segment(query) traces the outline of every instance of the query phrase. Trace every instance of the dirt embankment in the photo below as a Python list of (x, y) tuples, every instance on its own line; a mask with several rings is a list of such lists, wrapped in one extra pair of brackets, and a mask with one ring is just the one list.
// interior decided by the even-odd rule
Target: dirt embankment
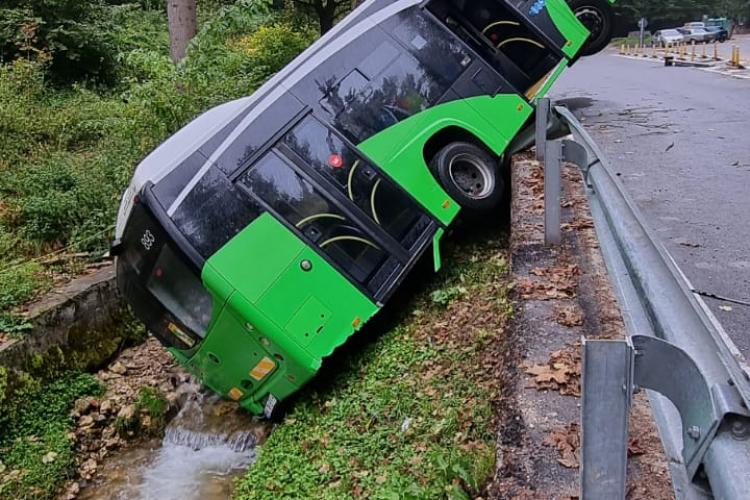
[[(557, 247), (544, 247), (544, 176), (542, 166), (527, 153), (516, 158), (512, 173), (513, 202), (512, 206), (511, 273), (514, 281), (515, 317), (505, 346), (504, 385), (503, 400), (498, 408), (501, 424), (498, 439), (498, 466), (496, 476), (489, 489), (490, 496), (497, 498), (577, 498), (579, 494), (580, 430), (581, 338), (623, 338), (624, 326), (600, 252), (579, 170), (571, 165), (563, 169), (563, 243)], [(628, 497), (633, 499), (674, 498), (666, 462), (646, 399), (642, 395), (636, 399), (631, 418)]]

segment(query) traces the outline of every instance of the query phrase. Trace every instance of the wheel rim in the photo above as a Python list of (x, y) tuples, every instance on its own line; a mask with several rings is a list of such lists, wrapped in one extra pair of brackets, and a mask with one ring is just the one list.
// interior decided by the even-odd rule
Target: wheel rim
[(472, 199), (476, 200), (485, 198), (493, 192), (495, 185), (495, 178), (492, 168), (472, 155), (466, 154), (459, 154), (452, 158), (449, 165), (449, 174), (452, 181), (465, 195)]
[(583, 6), (576, 9), (574, 14), (578, 19), (592, 34), (592, 39), (597, 39), (601, 33), (605, 22), (603, 13), (598, 9), (592, 6)]

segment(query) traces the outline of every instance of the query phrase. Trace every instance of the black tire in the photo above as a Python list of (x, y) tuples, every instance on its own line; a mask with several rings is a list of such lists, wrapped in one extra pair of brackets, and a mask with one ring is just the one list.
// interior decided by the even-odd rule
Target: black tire
[(581, 55), (585, 56), (597, 53), (606, 48), (612, 39), (614, 26), (614, 14), (610, 3), (606, 0), (570, 0), (568, 3), (576, 16), (591, 32), (591, 36), (586, 43), (581, 51)]
[(473, 214), (482, 214), (496, 209), (503, 200), (504, 182), (498, 171), (498, 159), (483, 148), (471, 143), (463, 142), (453, 142), (442, 148), (430, 162), (430, 167), (438, 180), (447, 193), (464, 209)]

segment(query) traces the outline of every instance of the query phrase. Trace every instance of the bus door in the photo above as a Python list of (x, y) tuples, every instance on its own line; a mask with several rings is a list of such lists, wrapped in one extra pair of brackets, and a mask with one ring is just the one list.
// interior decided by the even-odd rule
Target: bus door
[(428, 9), (457, 36), (461, 39), (497, 70), (502, 75), (513, 84), (519, 94), (523, 94), (553, 69), (564, 57), (563, 52), (548, 36), (534, 25), (509, 2), (498, 0), (432, 0), (428, 5)]
[(401, 275), (407, 270), (430, 242), (438, 227), (431, 217), (404, 191), (333, 131), (309, 114), (281, 138), (273, 149), (258, 160), (238, 181), (250, 195), (264, 203), (272, 213), (311, 247), (315, 249), (358, 288), (375, 302), (383, 302), (389, 297)]

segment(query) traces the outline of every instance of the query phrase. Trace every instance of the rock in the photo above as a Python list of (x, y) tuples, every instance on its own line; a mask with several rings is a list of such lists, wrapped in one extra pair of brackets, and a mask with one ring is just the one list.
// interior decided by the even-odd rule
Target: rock
[(67, 485), (61, 497), (64, 500), (71, 500), (75, 499), (78, 495), (80, 491), (80, 485), (78, 482), (74, 482)]
[(94, 417), (90, 415), (84, 415), (79, 419), (78, 423), (79, 427), (83, 428), (87, 428), (93, 426), (94, 424)]
[(152, 426), (153, 421), (150, 415), (146, 414), (146, 415), (141, 416), (140, 422), (142, 427), (145, 429), (150, 429)]
[(81, 465), (81, 470), (85, 473), (91, 474), (95, 473), (98, 467), (98, 465), (97, 461), (92, 458), (91, 458), (87, 460)]
[(236, 410), (237, 404), (233, 402), (223, 401), (216, 404), (213, 409), (213, 414), (218, 417), (223, 416)]
[(82, 398), (75, 401), (74, 406), (74, 412), (78, 413), (79, 415), (87, 413), (92, 406), (92, 398), (85, 397), (87, 398)]
[(122, 419), (129, 420), (133, 418), (135, 414), (135, 405), (133, 404), (122, 407), (118, 413), (117, 417)]
[(112, 412), (113, 408), (113, 403), (111, 400), (107, 399), (102, 402), (100, 406), (100, 413), (105, 414)]
[(119, 361), (115, 361), (109, 368), (109, 371), (119, 375), (124, 375), (127, 371), (127, 369), (124, 364)]

